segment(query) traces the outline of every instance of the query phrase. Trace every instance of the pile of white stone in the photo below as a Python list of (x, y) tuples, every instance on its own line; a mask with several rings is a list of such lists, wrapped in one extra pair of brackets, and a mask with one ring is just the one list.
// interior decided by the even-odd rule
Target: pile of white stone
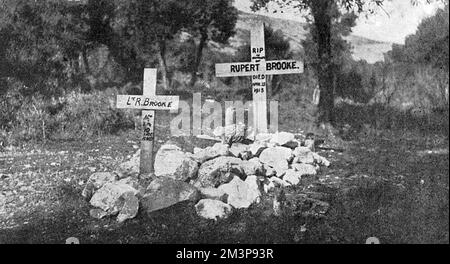
[(301, 183), (302, 177), (316, 174), (320, 166), (329, 166), (330, 162), (307, 147), (302, 146), (301, 142), (295, 139), (293, 134), (282, 132), (275, 134), (264, 134), (258, 135), (254, 143), (247, 145), (240, 143), (233, 143), (230, 148), (227, 144), (218, 143), (204, 149), (196, 148), (192, 153), (183, 151), (180, 147), (169, 143), (162, 146), (157, 153), (155, 159), (155, 177), (146, 188), (139, 185), (136, 180), (139, 166), (139, 151), (130, 160), (120, 165), (117, 171), (112, 173), (96, 173), (91, 176), (82, 195), (89, 199), (92, 206), (91, 215), (97, 218), (119, 214), (117, 220), (121, 222), (136, 216), (139, 208), (149, 213), (185, 201), (196, 203), (195, 208), (199, 216), (210, 219), (227, 218), (235, 209), (248, 208), (251, 204), (260, 203), (263, 191), (268, 193), (278, 188), (283, 188)]

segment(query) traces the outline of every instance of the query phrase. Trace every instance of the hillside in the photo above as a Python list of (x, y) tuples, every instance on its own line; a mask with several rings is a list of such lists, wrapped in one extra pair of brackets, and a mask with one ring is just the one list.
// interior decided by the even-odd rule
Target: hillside
[[(282, 19), (265, 16), (242, 12), (240, 12), (238, 21), (236, 26), (237, 30), (237, 34), (231, 41), (232, 46), (237, 47), (249, 39), (248, 32), (253, 21), (261, 21), (271, 26), (275, 30), (281, 30), (290, 41), (291, 47), (294, 51), (302, 51), (301, 40), (305, 38), (307, 31), (305, 28), (306, 24), (292, 20)], [(355, 59), (364, 59), (370, 63), (374, 63), (377, 61), (383, 60), (383, 54), (391, 49), (392, 43), (380, 42), (355, 35), (351, 35), (346, 38), (353, 46), (353, 55)]]

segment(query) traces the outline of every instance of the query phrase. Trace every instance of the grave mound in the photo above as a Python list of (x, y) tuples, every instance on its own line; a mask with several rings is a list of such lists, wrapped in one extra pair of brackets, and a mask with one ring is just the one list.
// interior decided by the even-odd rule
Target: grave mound
[[(315, 176), (322, 166), (330, 167), (330, 162), (305, 145), (305, 141), (298, 140), (292, 133), (281, 132), (274, 134), (267, 134), (256, 137), (255, 141), (248, 144), (239, 143), (227, 144), (219, 142), (203, 148), (194, 148), (192, 152), (183, 149), (171, 141), (162, 145), (156, 154), (155, 163), (155, 174), (144, 180), (139, 177), (139, 151), (129, 160), (119, 165), (115, 172), (94, 173), (90, 178), (83, 191), (83, 195), (92, 204), (91, 216), (100, 218), (117, 215), (117, 221), (121, 222), (133, 218), (137, 215), (140, 207), (142, 213), (149, 213), (166, 208), (178, 203), (187, 201), (195, 204), (195, 209), (200, 217), (216, 220), (229, 217), (235, 210), (247, 208), (277, 194), (283, 193), (283, 189), (303, 184), (306, 178)], [(274, 214), (278, 212), (275, 207), (280, 205), (275, 195), (274, 203)]]

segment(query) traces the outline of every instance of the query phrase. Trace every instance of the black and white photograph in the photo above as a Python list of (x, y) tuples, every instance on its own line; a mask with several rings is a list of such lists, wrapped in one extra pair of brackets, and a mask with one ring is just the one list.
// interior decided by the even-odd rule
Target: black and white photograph
[(231, 260), (283, 262), (278, 244), (295, 246), (325, 244), (449, 244), (449, 0), (0, 0), (0, 253), (4, 244), (78, 244), (112, 244), (179, 245), (164, 256), (168, 259), (212, 263)]

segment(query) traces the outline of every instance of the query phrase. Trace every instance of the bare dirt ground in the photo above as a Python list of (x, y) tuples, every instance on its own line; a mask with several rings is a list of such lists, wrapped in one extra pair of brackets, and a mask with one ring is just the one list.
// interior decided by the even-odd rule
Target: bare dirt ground
[[(97, 220), (89, 217), (89, 205), (81, 196), (81, 192), (88, 178), (93, 172), (113, 170), (117, 165), (135, 152), (139, 144), (138, 134), (134, 131), (89, 141), (53, 142), (42, 145), (30, 145), (0, 153), (0, 193), (3, 197), (4, 205), (0, 210), (0, 243), (64, 243), (67, 238), (76, 237), (83, 243), (364, 243), (368, 237), (377, 237), (383, 243), (449, 243), (449, 168), (448, 139), (440, 136), (425, 136), (415, 133), (403, 134), (387, 132), (378, 137), (365, 138), (351, 142), (344, 153), (325, 151), (319, 153), (331, 160), (333, 166), (321, 170), (317, 176), (302, 180), (302, 184), (287, 190), (286, 195), (289, 204), (281, 216), (276, 217), (271, 213), (272, 205), (269, 198), (247, 210), (237, 211), (230, 218), (216, 222), (202, 219), (196, 215), (193, 204), (183, 203), (147, 215), (140, 213), (138, 217), (121, 224), (112, 219)], [(308, 203), (309, 199), (324, 201), (329, 208), (325, 214), (315, 205)], [(157, 137), (158, 148), (168, 137)], [(163, 131), (157, 131), (156, 135), (162, 135)]]

